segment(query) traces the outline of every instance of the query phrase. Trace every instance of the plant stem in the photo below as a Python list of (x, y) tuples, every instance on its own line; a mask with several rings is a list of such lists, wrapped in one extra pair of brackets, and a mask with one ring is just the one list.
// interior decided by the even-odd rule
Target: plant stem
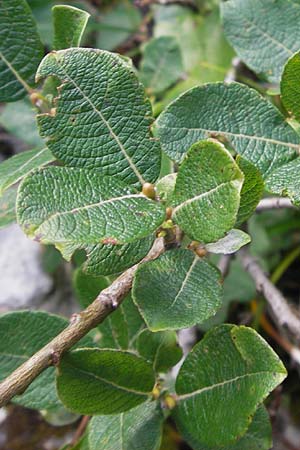
[(260, 212), (273, 209), (290, 208), (294, 209), (297, 208), (293, 204), (288, 198), (274, 197), (268, 197), (270, 198), (265, 198), (260, 201), (256, 209), (256, 212)]
[(130, 268), (120, 276), (107, 288), (100, 292), (94, 302), (81, 312), (72, 316), (69, 325), (57, 336), (19, 367), (0, 384), (0, 407), (5, 406), (15, 395), (22, 394), (38, 375), (47, 368), (52, 365), (58, 365), (61, 357), (64, 352), (68, 350), (93, 328), (103, 321), (111, 313), (118, 308), (124, 298), (130, 291), (135, 273), (141, 263), (155, 259), (165, 251), (164, 242), (162, 238), (157, 238), (152, 248), (146, 257), (139, 263)]
[(282, 294), (274, 285), (263, 271), (255, 259), (243, 248), (239, 253), (242, 264), (245, 270), (248, 272), (255, 282), (257, 291), (264, 295), (265, 298), (268, 303), (274, 319), (279, 326), (288, 330), (299, 343), (300, 341), (300, 318), (295, 314)]

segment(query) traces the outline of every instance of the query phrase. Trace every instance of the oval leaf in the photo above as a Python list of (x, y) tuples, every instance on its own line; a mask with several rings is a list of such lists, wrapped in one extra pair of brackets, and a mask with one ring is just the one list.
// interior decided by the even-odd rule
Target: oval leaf
[(192, 144), (199, 140), (209, 137), (218, 137), (229, 142), (233, 148), (247, 160), (253, 163), (265, 177), (278, 167), (297, 157), (297, 153), (299, 149), (299, 136), (286, 122), (281, 113), (270, 103), (254, 90), (244, 85), (234, 82), (229, 84), (217, 83), (196, 87), (183, 94), (166, 108), (157, 121), (157, 129), (163, 150), (175, 161), (180, 162)]
[(223, 325), (213, 329), (207, 333), (203, 340), (195, 346), (193, 350), (187, 357), (179, 373), (176, 383), (176, 391), (178, 395), (178, 404), (174, 411), (176, 422), (183, 435), (192, 447), (215, 448), (222, 447), (234, 443), (238, 437), (245, 434), (258, 406), (276, 386), (282, 382), (286, 376), (286, 370), (277, 356), (269, 346), (253, 329), (242, 326), (228, 325)]
[(28, 4), (23, 0), (1, 0), (0, 7), (0, 102), (8, 102), (15, 101), (25, 96), (26, 94), (34, 84), (34, 75), (43, 54), (43, 49), (40, 41), (35, 23)]
[(264, 73), (269, 80), (273, 82), (279, 82), (283, 68), (288, 58), (299, 49), (300, 43), (300, 32), (299, 28), (300, 14), (300, 4), (293, 1), (279, 0), (274, 1), (264, 0), (227, 0), (221, 2), (221, 13), (223, 20), (225, 35), (241, 59), (253, 70), (258, 73)]
[(57, 388), (59, 397), (67, 408), (74, 412), (87, 415), (94, 414), (115, 414), (126, 411), (144, 402), (149, 398), (155, 382), (154, 373), (151, 365), (141, 358), (131, 353), (114, 350), (83, 349), (66, 354), (60, 363), (57, 378)]
[(90, 16), (87, 12), (71, 6), (67, 5), (57, 5), (52, 8), (52, 12), (54, 32), (54, 36), (53, 43), (54, 49), (58, 50), (73, 47), (79, 47), (83, 33), (85, 29), (87, 22)]
[(88, 428), (89, 450), (136, 450), (140, 449), (145, 450), (158, 450), (160, 447), (162, 432), (163, 415), (160, 408), (156, 402), (147, 402), (127, 412), (112, 416), (99, 416), (93, 417)]
[(156, 229), (164, 220), (165, 212), (162, 206), (129, 188), (120, 181), (111, 177), (100, 177), (98, 171), (89, 171), (82, 169), (55, 167), (50, 167), (35, 172), (24, 180), (19, 189), (17, 212), (20, 225), (28, 235), (45, 243), (53, 243), (59, 248), (72, 244), (80, 247), (85, 244), (94, 244), (98, 243), (118, 245), (145, 237)]
[(273, 194), (277, 194), (281, 196), (288, 196), (295, 205), (299, 207), (300, 205), (300, 181), (299, 177), (300, 167), (300, 158), (298, 158), (279, 168), (270, 175), (266, 180), (266, 189)]
[(202, 322), (214, 314), (220, 305), (222, 296), (221, 275), (218, 269), (188, 250), (172, 250), (164, 254), (156, 260), (144, 263), (138, 269), (135, 276), (133, 287), (133, 298), (150, 330), (154, 331), (185, 328)]
[(67, 165), (91, 169), (98, 169), (101, 174), (116, 175), (125, 180), (127, 184), (140, 185), (145, 181), (154, 182), (158, 177), (160, 169), (160, 144), (150, 136), (149, 129), (152, 122), (152, 112), (150, 102), (146, 100), (143, 88), (129, 64), (117, 55), (95, 49), (80, 49), (76, 48), (49, 53), (43, 60), (37, 72), (37, 79), (54, 76), (63, 81), (59, 89), (59, 96), (55, 115), (44, 114), (37, 117), (42, 137), (47, 138), (47, 144), (55, 156)]
[(284, 106), (291, 115), (295, 117), (299, 122), (300, 118), (300, 53), (298, 52), (290, 58), (285, 66), (282, 77), (280, 86), (281, 92), (281, 99)]
[(223, 238), (214, 243), (208, 244), (205, 247), (209, 252), (219, 254), (231, 254), (236, 252), (243, 246), (247, 244), (251, 241), (251, 237), (246, 233), (242, 231), (237, 229), (232, 229), (234, 230), (229, 231), (227, 235)]
[(230, 154), (223, 145), (215, 142), (205, 141), (193, 145), (189, 151), (178, 172), (173, 198), (174, 207), (172, 218), (190, 238), (207, 243), (215, 241), (223, 237), (235, 224), (240, 202), (240, 194), (244, 178), (243, 174)]

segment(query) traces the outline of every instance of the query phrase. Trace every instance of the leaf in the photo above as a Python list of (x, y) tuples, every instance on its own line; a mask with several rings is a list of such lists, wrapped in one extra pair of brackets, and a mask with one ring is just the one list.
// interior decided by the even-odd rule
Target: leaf
[(131, 353), (114, 350), (84, 349), (69, 353), (63, 357), (59, 367), (57, 378), (58, 395), (66, 407), (72, 411), (87, 415), (94, 414), (115, 414), (126, 411), (146, 401), (150, 396), (155, 380), (151, 365), (141, 358)]
[(178, 402), (174, 412), (176, 423), (183, 436), (192, 447), (210, 449), (232, 445), (236, 439), (246, 433), (258, 406), (276, 386), (282, 382), (286, 376), (286, 370), (278, 357), (269, 346), (253, 329), (242, 326), (230, 325), (223, 325), (213, 329), (205, 335), (204, 339), (194, 347), (193, 351), (188, 355), (180, 370), (176, 383), (176, 391), (178, 395)]
[(284, 106), (292, 117), (295, 117), (299, 122), (300, 118), (300, 57), (300, 53), (296, 52), (288, 61), (284, 68), (283, 74), (282, 75), (280, 87), (281, 91), (281, 99)]
[(53, 45), (54, 49), (58, 50), (66, 48), (75, 47), (79, 47), (80, 45), (81, 39), (87, 23), (90, 16), (87, 12), (69, 5), (57, 5), (52, 8), (53, 23), (54, 29), (54, 40)]
[(145, 328), (145, 324), (142, 319), (135, 305), (134, 306), (130, 293), (123, 301), (117, 310), (113, 314), (109, 315), (105, 321), (97, 327), (101, 334), (100, 341), (98, 345), (103, 348), (112, 348), (126, 350), (133, 350), (136, 346), (136, 341), (141, 331)]
[(171, 204), (176, 182), (177, 173), (170, 173), (159, 180), (156, 185), (156, 192), (160, 200), (161, 201), (167, 205)]
[(273, 172), (266, 180), (266, 188), (270, 193), (281, 195), (279, 196), (289, 197), (296, 206), (300, 206), (300, 182), (299, 178), (300, 162), (300, 158), (298, 158), (284, 165)]
[(140, 12), (132, 3), (126, 0), (124, 0), (113, 6), (110, 10), (98, 17), (98, 22), (94, 26), (95, 30), (99, 32), (97, 39), (97, 47), (107, 50), (114, 50), (133, 34), (138, 32), (142, 19)]
[[(12, 372), (45, 345), (60, 333), (68, 324), (67, 320), (59, 316), (40, 311), (20, 311), (16, 312), (10, 312), (0, 316), (0, 379), (4, 379)], [(38, 376), (22, 395), (13, 398), (14, 403), (20, 404), (28, 408), (35, 409), (51, 409), (55, 408), (61, 404), (56, 393), (54, 368), (48, 368)], [(85, 337), (75, 346), (86, 345), (92, 345), (92, 341)]]
[(24, 0), (0, 0), (0, 77), (1, 81), (0, 94), (0, 102), (9, 102), (18, 100), (23, 97), (34, 85), (34, 75), (43, 54), (42, 45), (39, 38), (34, 20), (31, 13), (30, 9)]
[(98, 172), (81, 169), (57, 167), (49, 167), (35, 172), (24, 180), (20, 186), (17, 207), (18, 221), (26, 234), (45, 243), (53, 243), (60, 249), (69, 244), (79, 247), (86, 244), (104, 243), (117, 245), (143, 238), (154, 231), (164, 220), (165, 212), (161, 205), (150, 200), (113, 177), (100, 177)]
[(149, 251), (152, 246), (154, 239), (155, 238), (151, 235), (131, 243), (117, 246), (113, 245), (103, 245), (99, 244), (93, 245), (88, 245), (84, 247), (87, 255), (87, 259), (83, 265), (83, 271), (91, 275), (109, 275), (121, 272), (125, 270), (140, 261)]
[(12, 223), (16, 222), (16, 214), (15, 209), (17, 194), (17, 188), (13, 186), (6, 190), (4, 194), (0, 197), (0, 229), (7, 226)]
[(0, 195), (2, 195), (4, 191), (12, 185), (18, 182), (36, 168), (37, 168), (50, 163), (55, 159), (51, 153), (46, 147), (42, 149), (35, 149), (23, 152), (16, 155), (6, 160), (0, 164)]
[(151, 40), (144, 46), (142, 59), (140, 69), (140, 80), (149, 91), (149, 92), (156, 95), (164, 91), (178, 80), (182, 76), (184, 71), (181, 51), (177, 39), (171, 36), (162, 36)]
[(298, 26), (300, 18), (300, 4), (293, 1), (279, 0), (274, 1), (264, 0), (223, 0), (221, 3), (221, 13), (226, 37), (234, 48), (240, 58), (253, 70), (258, 73), (264, 73), (269, 80), (274, 83), (279, 82), (282, 72), (284, 66), (289, 57), (299, 49), (300, 43), (300, 31)]
[(171, 217), (187, 235), (192, 239), (206, 243), (214, 242), (224, 236), (235, 224), (240, 202), (240, 194), (244, 178), (243, 174), (230, 154), (221, 143), (209, 141), (204, 141), (195, 144), (191, 147), (178, 172), (173, 198), (174, 209)]
[(132, 293), (134, 301), (138, 307), (141, 314), (150, 330), (155, 331), (185, 328), (200, 323), (214, 314), (220, 305), (222, 296), (221, 275), (218, 269), (188, 250), (171, 250), (161, 256), (156, 260), (144, 263), (138, 268), (134, 280)]
[(246, 233), (238, 229), (233, 229), (229, 231), (225, 237), (220, 239), (216, 242), (208, 244), (204, 247), (211, 253), (224, 254), (231, 254), (236, 252), (243, 246), (247, 244), (251, 241), (251, 237)]
[(43, 60), (37, 72), (37, 80), (54, 75), (62, 80), (55, 116), (44, 114), (38, 116), (38, 123), (42, 137), (47, 138), (47, 145), (54, 155), (67, 165), (89, 169), (98, 169), (100, 174), (117, 175), (129, 184), (140, 185), (145, 182), (154, 182), (158, 177), (160, 169), (160, 144), (150, 136), (149, 128), (152, 122), (150, 101), (146, 99), (143, 88), (129, 64), (118, 56), (101, 50), (76, 48), (49, 53)]
[(153, 5), (154, 15), (154, 37), (171, 36), (176, 38), (181, 50), (184, 64), (184, 68), (188, 75), (185, 80), (178, 83), (166, 96), (163, 100), (164, 104), (168, 104), (172, 100), (178, 95), (193, 86), (208, 82), (222, 81), (231, 67), (232, 58), (234, 57), (234, 52), (227, 42), (225, 38), (219, 16), (219, 8), (214, 7), (212, 11), (201, 14), (193, 12), (191, 8), (178, 5)]
[(78, 269), (74, 272), (73, 279), (73, 285), (75, 294), (82, 308), (85, 308), (91, 304), (96, 298), (101, 291), (109, 286), (109, 282), (108, 279), (102, 276), (98, 277), (94, 277), (86, 274), (80, 269)]
[(229, 272), (224, 281), (224, 290), (223, 303), (228, 304), (233, 301), (242, 302), (247, 302), (251, 300), (255, 297), (256, 293), (256, 289), (255, 284), (253, 280), (248, 273), (244, 269), (241, 264), (239, 260), (236, 259), (230, 263)]
[(3, 111), (0, 116), (0, 122), (3, 127), (11, 134), (15, 136), (33, 148), (41, 148), (46, 146), (39, 134), (36, 126), (35, 111), (33, 107), (27, 99), (23, 99), (13, 103), (9, 103), (4, 107)]
[(171, 104), (160, 116), (157, 122), (157, 131), (161, 141), (162, 148), (175, 162), (181, 162), (185, 154), (192, 144), (199, 140), (210, 137), (216, 137), (229, 142), (232, 147), (248, 161), (252, 162), (261, 172), (264, 178), (277, 168), (295, 158), (299, 149), (299, 135), (286, 123), (284, 118), (277, 109), (263, 98), (254, 90), (244, 85), (234, 82), (229, 84), (217, 83), (196, 87), (186, 92)]
[(159, 406), (156, 402), (147, 402), (127, 412), (112, 416), (96, 416), (91, 419), (88, 429), (89, 449), (94, 450), (104, 449), (107, 450), (158, 450), (160, 446), (162, 434), (162, 429), (163, 415)]
[(177, 340), (177, 336), (175, 332), (171, 331), (159, 332), (153, 333), (145, 328), (139, 335), (136, 343), (136, 347), (140, 355), (153, 364), (153, 368), (155, 372), (162, 372), (166, 373), (169, 369), (176, 365), (182, 357), (182, 350), (178, 344)]
[[(260, 405), (257, 410), (249, 427), (246, 433), (235, 443), (226, 448), (222, 446), (222, 450), (244, 450), (248, 449), (255, 450), (269, 450), (272, 446), (272, 429), (268, 413), (266, 409), (263, 405)], [(200, 450), (199, 448), (194, 450)], [(208, 450), (207, 448), (202, 450)]]
[(264, 189), (264, 182), (260, 172), (254, 165), (245, 159), (238, 155), (236, 161), (238, 165), (242, 171), (245, 177), (241, 192), (240, 207), (238, 212), (237, 221), (235, 226), (239, 226), (251, 217), (263, 195)]

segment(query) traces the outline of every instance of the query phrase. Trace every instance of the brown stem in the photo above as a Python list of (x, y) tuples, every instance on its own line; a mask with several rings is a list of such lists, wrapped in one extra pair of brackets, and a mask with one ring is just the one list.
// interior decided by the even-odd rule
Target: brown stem
[(300, 342), (300, 318), (295, 314), (282, 294), (274, 285), (263, 271), (255, 259), (243, 248), (239, 253), (239, 255), (244, 269), (248, 272), (255, 282), (257, 291), (263, 295), (268, 303), (273, 317), (277, 324), (284, 329), (288, 330), (296, 340), (298, 342)]
[(78, 442), (81, 437), (84, 433), (86, 429), (90, 419), (90, 416), (85, 416), (87, 415), (83, 416), (75, 432), (72, 440), (70, 444), (70, 448), (73, 448)]
[(130, 268), (120, 276), (107, 288), (102, 291), (94, 301), (83, 311), (72, 316), (70, 323), (62, 332), (19, 367), (0, 384), (0, 407), (5, 406), (15, 395), (22, 394), (26, 389), (43, 370), (52, 365), (57, 365), (63, 353), (68, 350), (93, 328), (105, 320), (105, 318), (118, 307), (131, 288), (135, 272), (141, 263), (155, 259), (165, 251), (163, 239), (158, 237), (147, 256), (139, 263)]

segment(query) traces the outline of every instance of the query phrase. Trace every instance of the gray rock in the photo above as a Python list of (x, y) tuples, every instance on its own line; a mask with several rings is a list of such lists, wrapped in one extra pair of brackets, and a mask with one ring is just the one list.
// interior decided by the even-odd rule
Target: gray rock
[(41, 261), (41, 246), (36, 242), (32, 241), (26, 237), (18, 225), (14, 224), (0, 231), (0, 312), (16, 309), (22, 309), (35, 308), (41, 305), (53, 287), (53, 280), (43, 271)]

